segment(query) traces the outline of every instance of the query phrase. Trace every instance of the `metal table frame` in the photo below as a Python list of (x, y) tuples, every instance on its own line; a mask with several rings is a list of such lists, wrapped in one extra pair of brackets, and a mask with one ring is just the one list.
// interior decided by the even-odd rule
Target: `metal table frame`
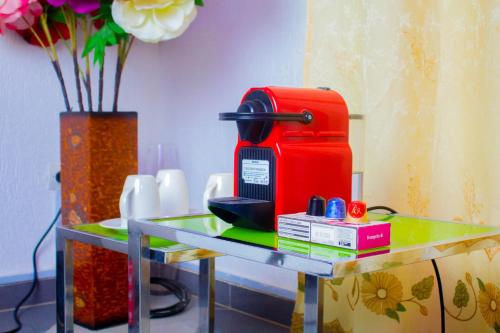
[[(132, 318), (129, 318), (129, 332), (149, 332), (148, 300), (149, 288), (149, 266), (150, 258), (149, 237), (153, 236), (256, 262), (305, 273), (305, 290), (304, 333), (321, 332), (323, 323), (323, 288), (324, 280), (347, 275), (382, 270), (385, 262), (398, 262), (398, 265), (405, 265), (496, 246), (500, 245), (500, 230), (454, 239), (430, 243), (424, 245), (395, 249), (367, 257), (333, 261), (324, 261), (253, 244), (212, 237), (196, 232), (159, 224), (148, 220), (129, 220), (129, 261), (131, 268), (129, 279), (133, 287), (129, 294), (133, 307)], [(213, 283), (214, 259), (203, 261), (200, 267), (200, 295), (202, 300), (200, 310), (201, 332), (212, 332), (214, 328), (214, 316), (213, 307), (214, 287)]]
[[(56, 262), (57, 266), (56, 279), (56, 320), (58, 333), (74, 331), (74, 318), (73, 309), (74, 305), (73, 290), (73, 247), (74, 241), (80, 242), (122, 253), (127, 255), (129, 247), (126, 242), (112, 239), (87, 232), (77, 230), (70, 226), (56, 226)], [(214, 308), (214, 285), (215, 281), (214, 268), (214, 258), (221, 255), (220, 254), (191, 247), (187, 249), (170, 251), (148, 247), (149, 260), (144, 260), (144, 267), (140, 270), (143, 284), (141, 289), (144, 293), (140, 298), (142, 315), (149, 319), (149, 306), (148, 302), (149, 288), (149, 262), (153, 261), (165, 264), (170, 263), (180, 262), (178, 253), (184, 254), (183, 261), (200, 260), (199, 283), (199, 302), (203, 309), (200, 314), (200, 326), (204, 328), (207, 324), (206, 317), (213, 318)], [(145, 327), (143, 331), (149, 331)], [(131, 277), (129, 273), (129, 282)]]

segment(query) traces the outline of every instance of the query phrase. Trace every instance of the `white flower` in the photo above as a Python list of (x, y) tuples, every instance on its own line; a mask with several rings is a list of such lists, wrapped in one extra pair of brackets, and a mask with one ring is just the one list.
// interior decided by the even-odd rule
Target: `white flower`
[(112, 5), (112, 14), (114, 21), (127, 32), (139, 39), (145, 42), (154, 43), (175, 38), (181, 35), (185, 31), (196, 16), (197, 11), (194, 0), (115, 0)]

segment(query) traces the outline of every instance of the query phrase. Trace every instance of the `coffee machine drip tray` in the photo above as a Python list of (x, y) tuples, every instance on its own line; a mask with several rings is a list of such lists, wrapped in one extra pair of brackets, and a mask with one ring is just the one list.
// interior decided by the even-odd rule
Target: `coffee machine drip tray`
[(216, 198), (208, 200), (208, 207), (211, 212), (226, 222), (238, 227), (249, 228), (264, 230), (274, 230), (274, 202), (270, 201), (253, 199), (240, 197), (227, 197), (223, 198)]

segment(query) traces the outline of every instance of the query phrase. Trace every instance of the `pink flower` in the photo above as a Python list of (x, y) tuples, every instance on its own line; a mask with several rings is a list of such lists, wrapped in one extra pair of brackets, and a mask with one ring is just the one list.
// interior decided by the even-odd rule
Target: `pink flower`
[(65, 5), (63, 4), (68, 4), (71, 9), (75, 12), (79, 14), (86, 14), (91, 12), (100, 8), (100, 0), (46, 0), (49, 4), (55, 7), (59, 7)]
[(36, 0), (0, 0), (0, 34), (4, 27), (13, 30), (24, 30), (29, 28), (35, 23), (35, 19), (40, 16), (43, 10), (42, 5)]

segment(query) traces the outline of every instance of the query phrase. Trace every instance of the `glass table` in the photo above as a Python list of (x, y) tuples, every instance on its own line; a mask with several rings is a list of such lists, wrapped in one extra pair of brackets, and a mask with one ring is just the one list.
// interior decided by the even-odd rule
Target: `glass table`
[[(67, 226), (58, 225), (56, 229), (56, 258), (57, 266), (56, 279), (57, 293), (56, 291), (57, 332), (73, 332), (74, 323), (73, 310), (74, 303), (73, 294), (73, 246), (75, 241), (126, 254), (128, 253), (128, 237), (127, 230), (115, 230), (102, 227), (97, 224), (86, 224)], [(194, 260), (200, 260), (202, 267), (209, 266), (215, 257), (219, 256), (222, 254), (159, 238), (151, 237), (150, 241), (149, 256), (149, 260), (165, 264), (176, 263)], [(206, 279), (201, 283), (210, 283), (210, 279)], [(214, 299), (209, 299), (207, 303), (214, 302)], [(214, 279), (213, 275), (210, 278)]]
[(149, 332), (149, 281), (150, 261), (156, 257), (159, 238), (180, 244), (206, 250), (212, 256), (200, 262), (199, 292), (200, 300), (200, 331), (212, 332), (214, 328), (214, 257), (218, 255), (228, 255), (268, 265), (305, 273), (305, 295), (304, 332), (320, 332), (323, 320), (323, 280), (354, 274), (370, 272), (498, 246), (500, 245), (500, 229), (492, 226), (476, 225), (394, 215), (370, 214), (370, 219), (387, 221), (391, 223), (391, 246), (360, 252), (279, 237), (276, 232), (266, 232), (235, 227), (211, 215), (190, 216), (167, 219), (129, 221), (128, 235), (129, 275), (129, 304), (131, 308), (129, 320), (129, 332)]

